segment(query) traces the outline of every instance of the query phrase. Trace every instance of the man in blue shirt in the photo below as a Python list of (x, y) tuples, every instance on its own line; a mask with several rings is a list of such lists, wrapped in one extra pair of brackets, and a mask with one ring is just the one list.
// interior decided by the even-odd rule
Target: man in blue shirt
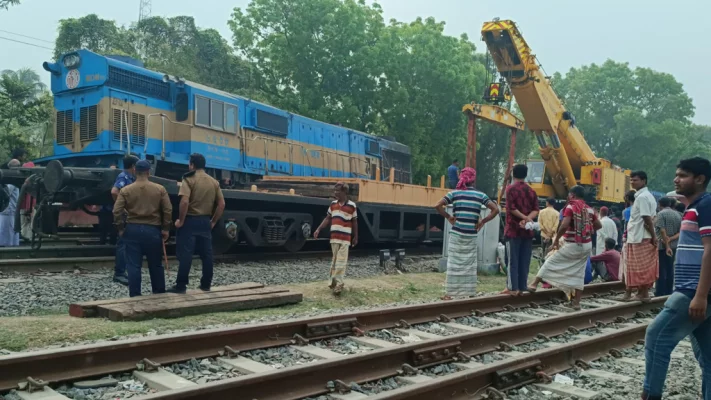
[(694, 353), (702, 369), (702, 392), (704, 400), (711, 400), (711, 309), (707, 306), (711, 298), (711, 194), (706, 192), (711, 175), (711, 163), (706, 159), (695, 157), (690, 159), (682, 160), (678, 165), (674, 182), (677, 193), (686, 197), (689, 204), (683, 216), (677, 249), (675, 271), (675, 292), (668, 298), (662, 311), (649, 326), (646, 333), (645, 348), (646, 371), (642, 396), (643, 400), (661, 399), (670, 360), (671, 353), (680, 341), (689, 335)]
[(452, 163), (447, 169), (448, 189), (455, 189), (457, 184), (459, 180), (459, 163), (456, 158)]
[[(133, 155), (128, 155), (123, 160), (123, 166), (124, 170), (117, 177), (111, 192), (112, 197), (115, 202), (122, 188), (135, 182), (135, 166), (138, 161), (137, 157)], [(128, 287), (128, 279), (126, 273), (125, 246), (125, 242), (119, 237), (116, 244), (115, 268), (113, 281), (121, 284)], [(114, 221), (115, 225), (118, 221)]]

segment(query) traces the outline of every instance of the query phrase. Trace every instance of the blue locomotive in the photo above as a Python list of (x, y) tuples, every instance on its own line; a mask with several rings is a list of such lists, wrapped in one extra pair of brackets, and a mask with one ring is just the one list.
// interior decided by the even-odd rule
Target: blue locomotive
[(106, 168), (115, 165), (120, 167), (123, 155), (130, 152), (152, 162), (155, 176), (177, 179), (186, 172), (189, 155), (196, 152), (206, 155), (208, 170), (226, 187), (240, 186), (266, 175), (320, 177), (374, 178), (378, 167), (385, 178), (391, 168), (396, 170), (396, 182), (411, 183), (411, 155), (408, 147), (400, 143), (342, 127), (320, 122), (242, 97), (146, 69), (140, 61), (120, 56), (102, 56), (87, 50), (78, 50), (61, 56), (56, 63), (45, 62), (42, 67), (51, 74), (51, 85), (56, 113), (53, 155), (36, 161), (41, 166), (52, 160), (60, 160), (65, 167)]

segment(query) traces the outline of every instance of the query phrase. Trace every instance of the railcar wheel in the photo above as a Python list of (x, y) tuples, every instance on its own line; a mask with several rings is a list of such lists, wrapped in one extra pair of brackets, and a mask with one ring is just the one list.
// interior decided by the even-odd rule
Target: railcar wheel
[(214, 227), (212, 233), (212, 240), (213, 254), (224, 254), (230, 251), (233, 247), (237, 245), (239, 240), (239, 226), (233, 221), (224, 221), (220, 220)]
[(308, 222), (304, 222), (301, 227), (300, 231), (296, 230), (288, 240), (284, 243), (283, 247), (289, 252), (294, 253), (300, 251), (304, 246), (308, 237), (311, 235), (311, 227)]

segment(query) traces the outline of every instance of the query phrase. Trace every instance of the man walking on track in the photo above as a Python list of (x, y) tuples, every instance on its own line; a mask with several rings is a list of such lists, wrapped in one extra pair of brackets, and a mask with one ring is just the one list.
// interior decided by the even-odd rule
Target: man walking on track
[[(448, 239), (448, 246), (446, 284), (444, 300), (450, 300), (454, 297), (472, 297), (476, 294), (477, 276), (477, 232), (499, 213), (498, 206), (483, 193), (474, 188), (476, 173), (474, 169), (468, 167), (463, 169), (458, 183), (455, 190), (448, 193), (435, 206), (437, 212), (450, 222), (452, 226)], [(487, 217), (480, 219), (480, 214), (483, 207), (487, 207), (491, 212)], [(449, 215), (445, 210), (445, 205), (453, 205), (454, 216)]]
[[(121, 189), (135, 182), (136, 178), (136, 171), (135, 166), (139, 159), (132, 155), (127, 155), (123, 160), (123, 171), (117, 177), (111, 191), (112, 198), (116, 203)], [(120, 236), (116, 241), (115, 267), (113, 281), (128, 286), (128, 279), (126, 275), (127, 271), (125, 255), (125, 244)], [(112, 214), (112, 205), (102, 206), (102, 211), (108, 211)], [(115, 226), (110, 228), (115, 231)], [(102, 222), (100, 217), (100, 223)]]
[[(553, 248), (558, 250), (547, 259), (539, 271), (534, 281), (529, 287), (529, 291), (535, 292), (539, 284), (544, 281), (567, 292), (576, 291), (571, 305), (578, 311), (585, 281), (586, 268), (592, 248), (592, 235), (595, 230), (599, 230), (602, 226), (593, 209), (585, 203), (584, 198), (585, 192), (583, 186), (575, 186), (570, 189), (568, 203), (562, 211), (563, 218)], [(560, 248), (560, 240), (564, 236), (565, 244)]]
[(647, 174), (643, 171), (633, 171), (630, 176), (631, 186), (636, 190), (634, 203), (633, 203), (627, 228), (627, 241), (625, 247), (625, 283), (628, 290), (624, 299), (629, 300), (631, 296), (631, 289), (637, 288), (637, 300), (649, 301), (649, 289), (658, 278), (659, 269), (657, 243), (653, 219), (656, 215), (657, 201), (647, 187)]
[(517, 296), (527, 289), (527, 284), (531, 258), (534, 233), (533, 229), (528, 229), (525, 225), (531, 226), (539, 211), (538, 199), (536, 193), (525, 181), (529, 167), (522, 164), (518, 164), (513, 167), (513, 183), (506, 188), (506, 215), (505, 236), (508, 240), (509, 262), (508, 280), (507, 289), (512, 296)]
[(704, 400), (711, 400), (711, 307), (708, 306), (711, 301), (711, 194), (706, 192), (711, 176), (711, 163), (706, 159), (696, 157), (682, 161), (678, 164), (674, 182), (677, 193), (684, 195), (689, 203), (683, 217), (676, 257), (676, 272), (675, 291), (667, 300), (663, 309), (647, 329), (645, 343), (645, 361), (646, 367), (642, 400), (661, 400), (672, 352), (681, 340), (689, 335), (694, 353), (702, 369), (702, 395)]
[(659, 243), (659, 277), (656, 283), (655, 290), (655, 296), (662, 296), (669, 295), (673, 292), (674, 286), (674, 263), (680, 231), (682, 215), (672, 208), (673, 200), (668, 197), (664, 197), (659, 200), (659, 204), (661, 209), (657, 215), (655, 226), (657, 233), (657, 239)]
[(349, 247), (358, 245), (358, 216), (356, 204), (348, 199), (348, 185), (342, 182), (337, 182), (334, 188), (334, 194), (336, 199), (331, 204), (328, 209), (326, 217), (314, 233), (314, 238), (318, 238), (320, 231), (330, 225), (330, 240), (333, 256), (330, 272), (330, 287), (335, 295), (340, 295), (343, 289), (344, 285), (343, 279), (345, 275), (347, 266), (349, 251)]
[(141, 296), (141, 269), (144, 255), (147, 261), (153, 294), (165, 292), (165, 276), (161, 266), (162, 243), (168, 239), (169, 235), (172, 216), (172, 206), (167, 192), (164, 187), (149, 181), (150, 163), (144, 159), (135, 163), (136, 181), (120, 190), (113, 212), (116, 225), (125, 247), (126, 264), (128, 272), (128, 284), (130, 297)]
[(212, 230), (222, 216), (225, 206), (225, 202), (219, 182), (205, 172), (206, 160), (202, 154), (195, 153), (190, 156), (189, 166), (190, 172), (184, 175), (179, 192), (180, 199), (179, 217), (174, 224), (177, 230), (176, 239), (176, 253), (179, 263), (179, 268), (175, 286), (167, 291), (174, 293), (186, 293), (193, 256), (196, 252), (200, 256), (202, 263), (202, 275), (199, 288), (204, 291), (210, 291), (213, 275)]

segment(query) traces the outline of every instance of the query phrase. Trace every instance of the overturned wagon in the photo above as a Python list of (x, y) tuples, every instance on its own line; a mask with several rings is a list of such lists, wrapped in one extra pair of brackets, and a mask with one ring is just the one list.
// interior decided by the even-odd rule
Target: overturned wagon
[[(247, 190), (223, 189), (226, 206), (221, 222), (213, 230), (213, 247), (216, 253), (231, 252), (239, 244), (260, 247), (281, 247), (291, 251), (299, 251), (310, 237), (314, 224), (318, 225), (324, 217), (337, 178), (265, 177)], [(361, 243), (442, 242), (444, 221), (431, 206), (446, 193), (446, 189), (397, 183), (393, 179), (386, 181), (352, 178), (339, 179), (349, 184), (351, 199), (358, 203), (360, 217), (359, 232)], [(33, 221), (34, 243), (41, 245), (41, 239), (57, 235), (59, 217), (62, 212), (78, 210), (94, 215), (89, 206), (112, 204), (110, 189), (121, 170), (105, 168), (66, 168), (57, 159), (42, 167), (0, 170), (0, 184), (11, 184), (20, 188), (21, 197), (28, 194), (36, 199)], [(177, 219), (179, 181), (151, 176), (152, 181), (165, 187), (172, 198)], [(7, 192), (0, 189), (0, 209), (5, 209), (8, 203)], [(19, 209), (15, 214), (19, 225)]]

